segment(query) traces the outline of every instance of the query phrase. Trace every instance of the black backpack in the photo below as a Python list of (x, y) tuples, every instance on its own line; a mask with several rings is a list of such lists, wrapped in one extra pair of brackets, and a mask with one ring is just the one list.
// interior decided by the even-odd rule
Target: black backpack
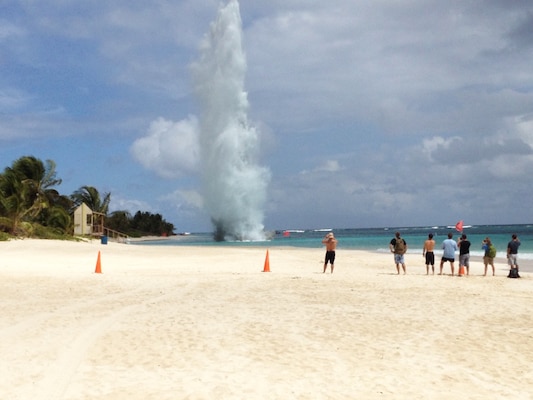
[(518, 268), (511, 268), (509, 272), (508, 278), (520, 278), (520, 276), (518, 272)]

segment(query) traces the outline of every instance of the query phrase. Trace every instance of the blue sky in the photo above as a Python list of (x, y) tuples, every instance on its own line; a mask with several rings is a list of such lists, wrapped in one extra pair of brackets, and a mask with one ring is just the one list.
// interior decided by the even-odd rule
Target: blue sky
[[(399, 2), (394, 0), (362, 1), (240, 0), (247, 68), (245, 85), (250, 106), (248, 116), (260, 134), (260, 162), (271, 174), (263, 220), (267, 229), (450, 225), (463, 218), (465, 224), (532, 223), (533, 115), (533, 4), (529, 1), (488, 0), (481, 2), (418, 0)], [(180, 231), (210, 231), (212, 227), (200, 189), (200, 180), (189, 128), (200, 110), (192, 89), (191, 64), (198, 59), (200, 44), (223, 1), (61, 1), (1, 1), (0, 6), (0, 165), (2, 169), (24, 154), (56, 161), (61, 193), (70, 194), (83, 185), (95, 186), (100, 192), (111, 192), (111, 209), (160, 213)]]

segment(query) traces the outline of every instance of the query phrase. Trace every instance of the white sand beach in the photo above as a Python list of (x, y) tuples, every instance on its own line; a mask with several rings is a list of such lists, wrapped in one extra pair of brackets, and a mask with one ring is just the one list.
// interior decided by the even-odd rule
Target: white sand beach
[[(426, 276), (422, 256), (407, 256), (408, 275), (397, 275), (391, 255), (338, 249), (335, 274), (322, 274), (323, 249), (269, 248), (270, 272), (264, 272), (265, 248), (148, 246), (93, 242), (74, 242), (39, 240), (0, 241), (0, 398), (13, 400), (292, 399), (530, 399), (533, 392), (533, 314), (533, 273), (521, 271), (522, 279), (506, 279), (507, 269), (502, 259), (497, 265), (497, 276), (482, 277), (483, 265), (474, 260), (469, 277)], [(98, 251), (101, 255), (101, 274), (95, 273)]]

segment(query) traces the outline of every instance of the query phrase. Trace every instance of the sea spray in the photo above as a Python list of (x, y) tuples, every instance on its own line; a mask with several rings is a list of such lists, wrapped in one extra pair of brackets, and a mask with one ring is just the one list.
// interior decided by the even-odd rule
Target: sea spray
[(259, 144), (258, 131), (248, 122), (247, 113), (249, 105), (244, 86), (246, 67), (246, 59), (242, 46), (242, 26), (238, 1), (232, 0), (225, 6), (219, 9), (217, 18), (211, 25), (210, 30), (202, 43), (200, 60), (192, 65), (195, 92), (200, 102), (200, 151), (203, 186), (204, 202), (214, 225), (216, 240), (224, 240), (228, 238), (240, 240), (264, 240), (263, 211), (266, 200), (266, 191), (270, 176), (269, 170), (257, 164)]

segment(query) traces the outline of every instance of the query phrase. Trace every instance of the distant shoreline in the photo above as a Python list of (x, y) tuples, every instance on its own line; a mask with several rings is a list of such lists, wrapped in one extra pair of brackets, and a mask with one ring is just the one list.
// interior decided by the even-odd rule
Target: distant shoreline
[(170, 237), (168, 236), (143, 236), (135, 238), (129, 237), (127, 240), (130, 242), (138, 242), (155, 241), (159, 241), (170, 240), (171, 238), (175, 238), (175, 236)]

